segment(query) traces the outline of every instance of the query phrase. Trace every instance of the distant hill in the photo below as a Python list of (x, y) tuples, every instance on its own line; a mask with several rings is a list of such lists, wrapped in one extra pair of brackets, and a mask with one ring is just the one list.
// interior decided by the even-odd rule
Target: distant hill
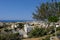
[(0, 22), (30, 22), (34, 20), (32, 20), (0, 20)]

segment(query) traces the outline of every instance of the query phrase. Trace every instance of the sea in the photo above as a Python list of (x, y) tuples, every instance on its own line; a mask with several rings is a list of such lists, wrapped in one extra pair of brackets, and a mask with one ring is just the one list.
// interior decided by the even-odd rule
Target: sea
[(32, 22), (34, 20), (0, 20), (0, 22)]

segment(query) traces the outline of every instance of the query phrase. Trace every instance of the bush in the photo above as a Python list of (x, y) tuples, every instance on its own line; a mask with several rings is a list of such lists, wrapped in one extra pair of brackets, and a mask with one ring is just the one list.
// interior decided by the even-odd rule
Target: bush
[(28, 37), (38, 37), (43, 36), (47, 34), (47, 32), (44, 28), (40, 28), (36, 27), (35, 29), (31, 31), (28, 35), (30, 36)]
[(57, 31), (60, 30), (60, 27), (57, 27)]
[(20, 38), (18, 33), (14, 34), (0, 34), (0, 40), (21, 40), (21, 38)]
[(22, 23), (17, 23), (19, 24), (18, 28), (22, 29), (24, 26), (24, 24)]
[(55, 33), (54, 26), (50, 26), (52, 27), (49, 27), (45, 30), (47, 30), (47, 34), (50, 34), (48, 35)]

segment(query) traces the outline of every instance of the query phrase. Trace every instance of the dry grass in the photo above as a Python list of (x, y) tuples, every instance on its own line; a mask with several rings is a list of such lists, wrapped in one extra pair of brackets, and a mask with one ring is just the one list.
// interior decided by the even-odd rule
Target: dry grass
[(25, 40), (43, 40), (40, 38), (29, 38), (27, 39), (22, 39)]

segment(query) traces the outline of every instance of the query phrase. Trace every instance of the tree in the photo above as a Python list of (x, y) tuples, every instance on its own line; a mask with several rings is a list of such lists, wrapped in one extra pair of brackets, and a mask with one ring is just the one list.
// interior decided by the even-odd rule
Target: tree
[(49, 22), (56, 22), (60, 19), (56, 16), (50, 16), (48, 19)]
[[(45, 14), (46, 10), (48, 10), (48, 6), (49, 5), (45, 5), (43, 2), (42, 4), (39, 8), (38, 6), (37, 9), (36, 13), (33, 13), (33, 18), (39, 20), (43, 20), (47, 17), (45, 16), (49, 16)], [(45, 9), (46, 7), (47, 9)]]
[[(60, 2), (56, 3), (58, 2), (54, 2), (50, 3), (42, 3), (40, 7), (37, 7), (37, 11), (34, 13), (33, 14), (33, 18), (37, 20), (41, 20), (45, 21), (46, 18), (49, 22), (53, 22), (55, 29), (55, 34), (56, 36), (56, 31), (55, 22), (59, 21), (60, 14), (59, 10), (60, 12), (59, 8), (60, 10), (60, 5), (59, 7), (60, 3)], [(48, 23), (48, 28), (50, 24), (51, 23)], [(52, 0), (52, 1), (53, 1), (54, 0)]]
[(57, 8), (60, 8), (59, 4), (60, 6), (60, 2), (57, 3), (57, 2), (50, 3), (46, 2), (48, 3), (43, 3), (39, 6), (41, 7), (37, 7), (37, 11), (33, 13), (33, 18), (37, 20), (43, 20), (47, 19), (47, 21), (49, 17), (52, 16), (60, 17), (60, 11), (59, 13), (60, 10)]

